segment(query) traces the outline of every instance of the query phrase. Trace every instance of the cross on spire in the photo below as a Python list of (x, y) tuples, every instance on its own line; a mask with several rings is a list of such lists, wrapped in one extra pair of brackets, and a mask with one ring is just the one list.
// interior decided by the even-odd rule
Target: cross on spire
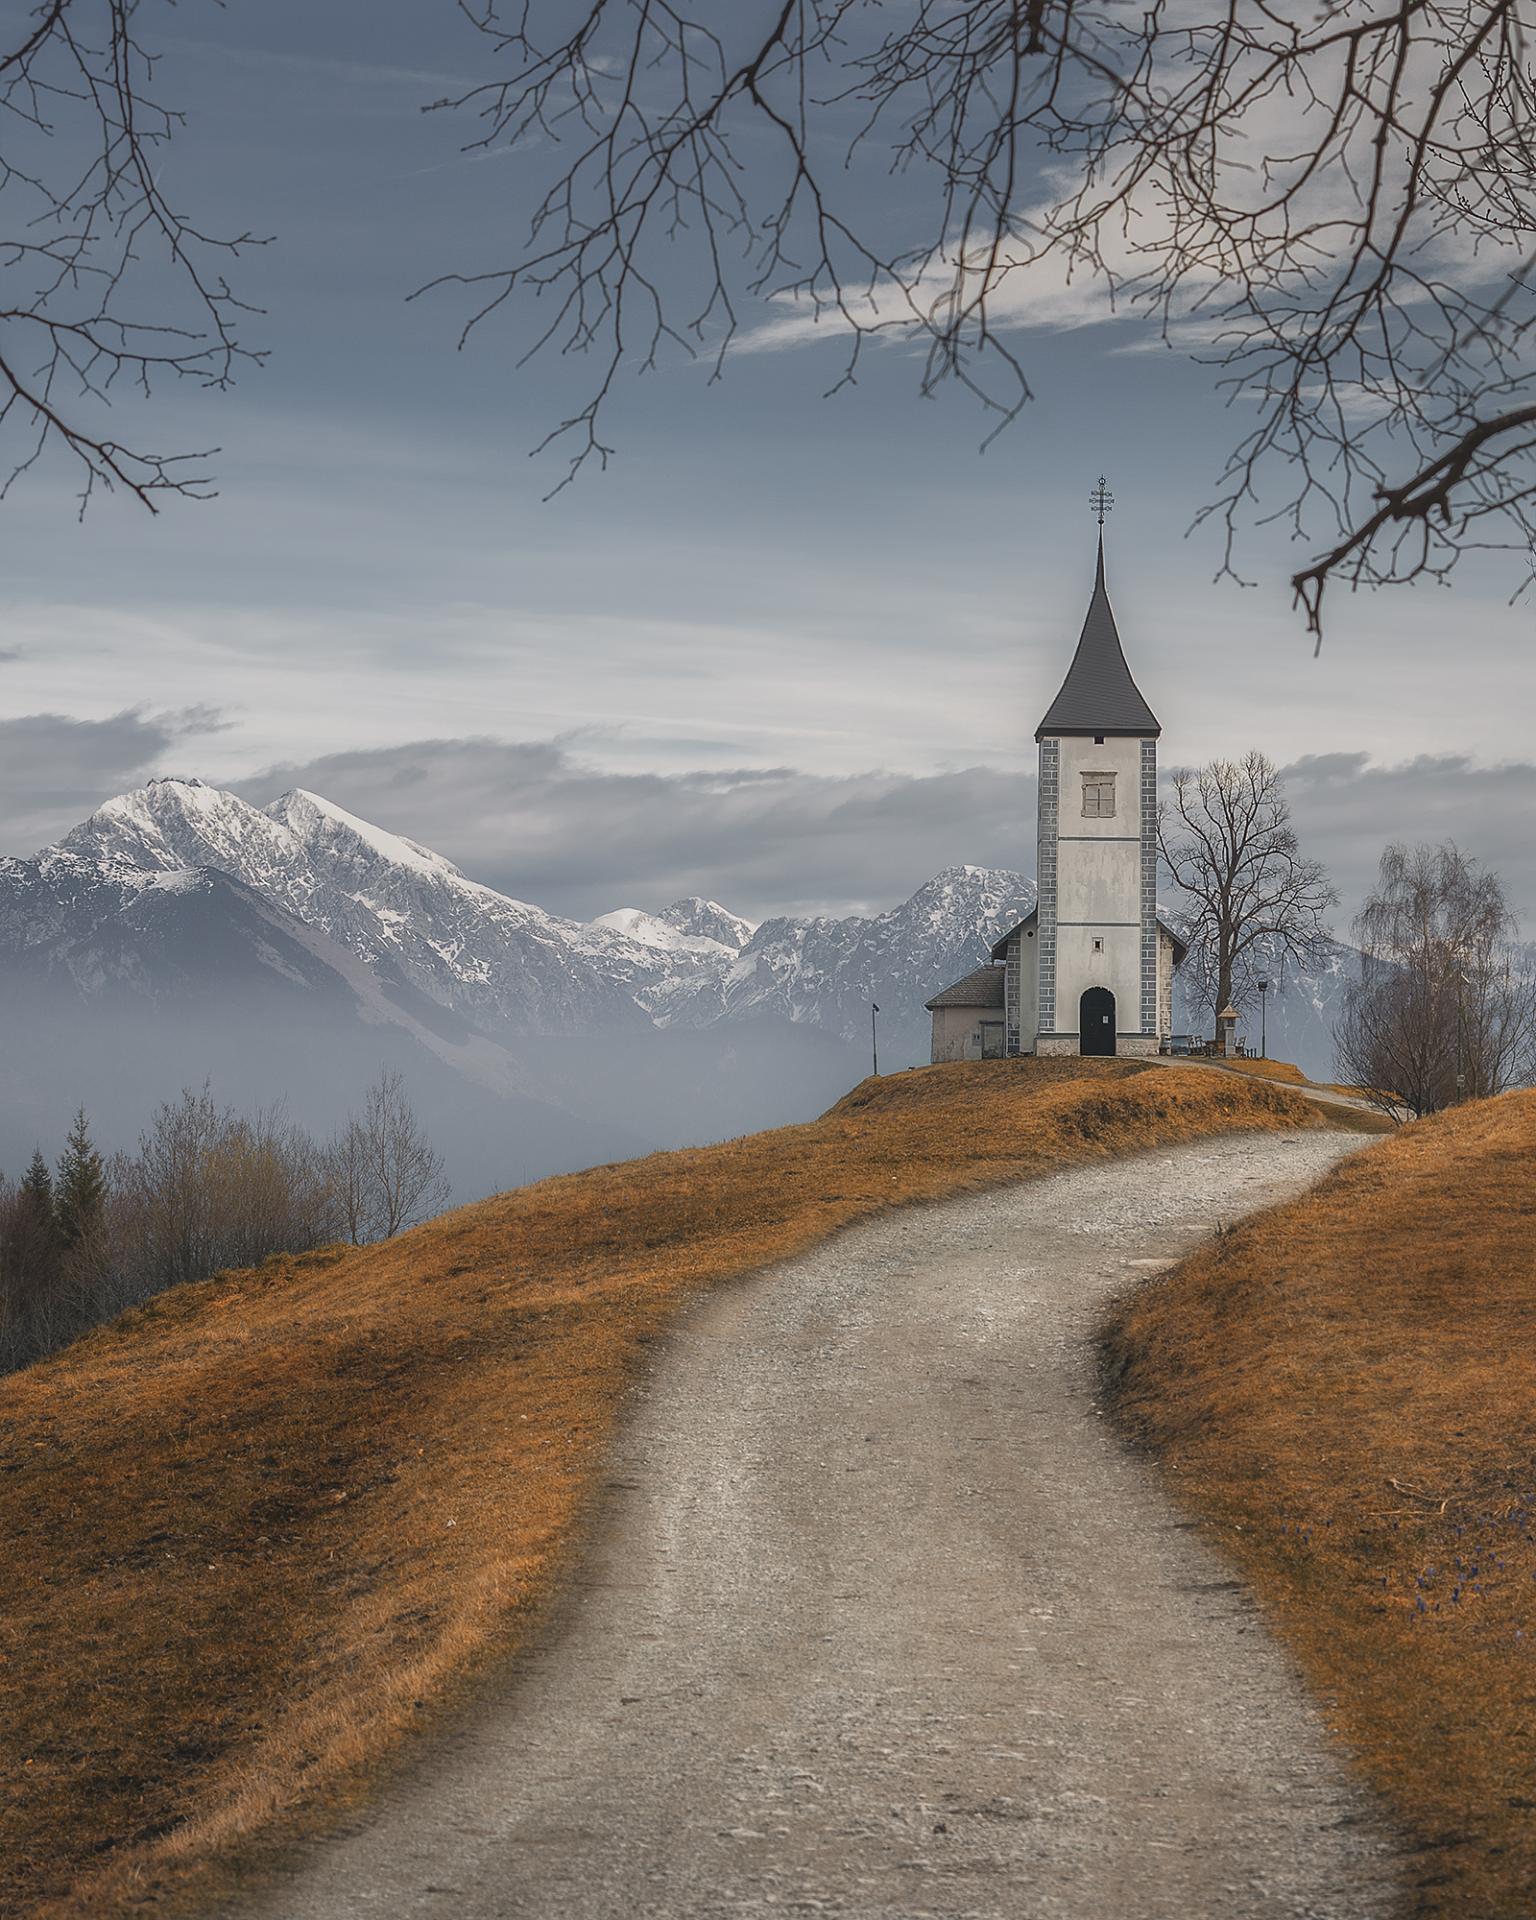
[(1090, 496), (1090, 506), (1096, 515), (1099, 527), (1102, 531), (1107, 513), (1112, 510), (1114, 501), (1112, 492), (1108, 489), (1105, 477), (1101, 473), (1095, 490)]

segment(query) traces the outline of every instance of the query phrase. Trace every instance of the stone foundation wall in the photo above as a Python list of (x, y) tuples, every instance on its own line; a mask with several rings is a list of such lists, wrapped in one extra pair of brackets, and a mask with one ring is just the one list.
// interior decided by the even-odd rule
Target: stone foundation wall
[(1076, 1056), (1081, 1048), (1077, 1035), (1065, 1035), (1055, 1036), (1042, 1034), (1037, 1037), (1035, 1051), (1038, 1057)]
[[(1157, 1057), (1161, 1046), (1158, 1036), (1154, 1034), (1118, 1033), (1116, 1039), (1116, 1053), (1118, 1057)], [(1080, 1040), (1078, 1034), (1062, 1035), (1040, 1035), (1037, 1039), (1035, 1051), (1039, 1057), (1077, 1057), (1080, 1052)]]

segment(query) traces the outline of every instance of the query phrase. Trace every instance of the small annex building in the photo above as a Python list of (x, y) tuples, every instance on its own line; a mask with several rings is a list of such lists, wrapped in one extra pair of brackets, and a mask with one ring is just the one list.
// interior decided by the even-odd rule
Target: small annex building
[(981, 966), (925, 1003), (933, 1018), (931, 1058), (934, 1062), (978, 1058), (1004, 1058), (1007, 1052), (1004, 966), (998, 963)]
[(1157, 912), (1157, 744), (1162, 730), (1127, 665), (1107, 590), (1101, 517), (1096, 576), (1083, 630), (1066, 676), (1038, 726), (1037, 905), (1020, 923), (998, 934), (989, 962), (924, 1003), (932, 1016), (933, 1062), (1037, 1054), (1156, 1055), (1171, 1034), (1173, 975), (1187, 953), (1184, 939)]

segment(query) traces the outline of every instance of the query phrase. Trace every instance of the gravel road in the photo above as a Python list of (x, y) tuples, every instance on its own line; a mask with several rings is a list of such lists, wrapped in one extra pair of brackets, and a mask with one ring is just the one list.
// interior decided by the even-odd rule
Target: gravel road
[(696, 1920), (789, 1913), (980, 1920), (1191, 1920), (1384, 1915), (1395, 1905), (1392, 1845), (1244, 1593), (1162, 1496), (1150, 1467), (1125, 1453), (1096, 1411), (1091, 1332), (1107, 1296), (1187, 1249), (1206, 1230), (1307, 1184), (1360, 1138), (1305, 1133), (1224, 1139), (1114, 1163), (879, 1222), (704, 1302), (690, 1314), (638, 1397), (583, 1567), (562, 1617), (464, 1728), (431, 1745), (358, 1827), (306, 1854), (228, 1913), (269, 1920), (415, 1919)]

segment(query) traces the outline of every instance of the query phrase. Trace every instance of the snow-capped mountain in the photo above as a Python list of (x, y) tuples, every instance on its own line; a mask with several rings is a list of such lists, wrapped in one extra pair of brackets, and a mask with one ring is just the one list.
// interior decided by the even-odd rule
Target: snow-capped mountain
[(873, 917), (774, 919), (759, 926), (712, 900), (688, 897), (661, 910), (619, 909), (589, 923), (567, 920), (468, 879), (449, 860), (414, 841), (385, 831), (313, 793), (294, 789), (263, 809), (196, 779), (162, 779), (108, 802), (32, 863), (39, 874), (81, 862), (131, 888), (211, 871), (226, 875), (284, 914), (337, 944), (392, 990), (408, 990), (496, 1035), (612, 1032), (652, 1025), (696, 1029), (727, 1021), (773, 1017), (849, 1039), (861, 1038), (871, 996), (881, 1002), (892, 1065), (926, 1057), (925, 998), (984, 957), (992, 938), (1033, 904), (1034, 886), (1017, 874), (965, 865), (947, 869), (900, 906)]
[(911, 1064), (928, 1058), (928, 1018), (922, 1005), (934, 992), (984, 961), (993, 941), (1034, 906), (1035, 885), (1016, 872), (965, 865), (945, 869), (902, 904), (874, 917), (773, 918), (759, 925), (730, 968), (718, 977), (646, 991), (644, 999), (662, 1022), (691, 1026), (769, 1012), (795, 1023), (811, 1023), (861, 1044), (868, 1032), (871, 1001), (880, 1005), (886, 1057), (891, 1065)]
[(646, 1149), (652, 1138), (612, 1112), (581, 1113), (559, 1098), (523, 1057), (396, 979), (387, 979), (315, 927), (307, 926), (229, 874), (210, 868), (151, 871), (52, 849), (35, 860), (0, 862), (0, 1165), (10, 1171), (39, 1143), (56, 1139), (61, 1111), (88, 1106), (98, 1141), (108, 1149), (130, 1146), (158, 1102), (203, 1082), (244, 1111), (273, 1107), (322, 1134), (338, 1125), (384, 1065), (406, 1073), (417, 1112), (446, 1155), (458, 1196), (469, 1198), (519, 1179)]
[(708, 939), (739, 953), (756, 931), (757, 923), (739, 916), (714, 901), (691, 896), (673, 903), (658, 916), (662, 922), (689, 936)]
[(654, 916), (639, 908), (622, 908), (600, 916), (591, 924), (612, 930), (663, 953), (717, 961), (733, 959), (750, 938), (755, 925), (714, 902), (694, 897), (677, 901)]
[(336, 1126), (383, 1064), (402, 1068), (461, 1199), (554, 1171), (780, 1124), (822, 1110), (857, 1077), (857, 1065), (832, 1033), (768, 1020), (668, 1035), (640, 1000), (723, 972), (749, 926), (710, 901), (683, 900), (654, 920), (666, 933), (648, 940), (562, 918), (478, 884), (423, 845), (379, 829), (314, 794), (294, 791), (264, 809), (196, 780), (162, 780), (105, 804), (54, 847), (0, 865), (0, 1167), (15, 1167), (78, 1101), (89, 1106), (104, 1146), (129, 1146), (156, 1102), (211, 1077), (218, 1095), (246, 1109), (275, 1102), (318, 1133)]
[(305, 925), (324, 933), (379, 974), (490, 1028), (548, 1032), (641, 1021), (635, 992), (665, 985), (673, 974), (673, 955), (611, 927), (566, 920), (467, 879), (450, 861), (407, 839), (382, 831), (315, 794), (294, 789), (263, 809), (198, 780), (162, 779), (110, 801), (38, 859), (45, 863), (61, 854), (96, 862), (106, 871), (152, 874), (213, 870), (227, 874)]

